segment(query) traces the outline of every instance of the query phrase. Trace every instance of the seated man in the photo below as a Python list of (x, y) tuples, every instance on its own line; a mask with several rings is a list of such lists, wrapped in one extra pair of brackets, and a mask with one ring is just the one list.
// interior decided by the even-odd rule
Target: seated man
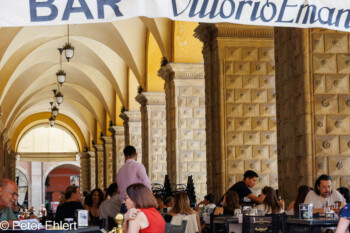
[(16, 183), (11, 180), (7, 179), (3, 179), (1, 180), (0, 181), (0, 222), (3, 221), (7, 221), (9, 224), (9, 228), (13, 228), (13, 223), (16, 219), (17, 220), (11, 208), (12, 205), (17, 201), (18, 197), (18, 188), (16, 184)]
[(313, 212), (316, 213), (324, 213), (324, 208), (335, 204), (335, 202), (341, 202), (341, 207), (345, 206), (346, 204), (345, 199), (338, 191), (334, 190), (332, 190), (332, 181), (331, 177), (325, 174), (323, 174), (316, 180), (314, 190), (309, 191), (305, 199), (304, 203), (309, 204), (313, 204)]
[(203, 205), (208, 206), (206, 205), (213, 204), (214, 202), (214, 196), (211, 194), (209, 194), (205, 196), (203, 201), (199, 202), (196, 208), (196, 211), (199, 211), (202, 204), (203, 207)]
[[(231, 187), (228, 191), (234, 191), (238, 194), (239, 198), (241, 204), (245, 202), (250, 202), (252, 201), (259, 204), (263, 203), (265, 197), (264, 193), (259, 197), (253, 194), (250, 188), (252, 188), (255, 186), (258, 176), (259, 178), (258, 174), (251, 170), (249, 170), (244, 173), (244, 177), (243, 180), (238, 182)], [(220, 203), (223, 199), (223, 196), (220, 201)]]
[(111, 198), (104, 201), (100, 204), (99, 210), (100, 214), (100, 219), (105, 219), (106, 221), (106, 227), (109, 231), (110, 230), (115, 226), (114, 222), (109, 222), (109, 219), (114, 219), (115, 215), (119, 213), (121, 208), (121, 202), (120, 191), (119, 191), (117, 183), (113, 183), (108, 187), (107, 191)]
[(68, 186), (65, 193), (65, 202), (57, 207), (56, 216), (56, 221), (67, 221), (67, 219), (75, 219), (75, 210), (80, 209), (84, 209), (80, 201), (81, 201), (81, 197), (80, 188), (76, 186)]

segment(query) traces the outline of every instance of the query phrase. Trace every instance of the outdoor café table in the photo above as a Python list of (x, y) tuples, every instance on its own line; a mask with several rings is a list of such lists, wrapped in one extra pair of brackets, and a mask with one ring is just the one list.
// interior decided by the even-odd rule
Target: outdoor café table
[(314, 228), (327, 227), (336, 227), (338, 224), (339, 218), (332, 218), (318, 217), (320, 218), (306, 219), (292, 218), (288, 218), (287, 221), (286, 220), (288, 232), (291, 226), (296, 226), (307, 227), (309, 232), (312, 233)]
[(71, 233), (75, 232), (80, 233), (101, 233), (101, 232), (98, 226), (91, 226), (87, 227), (84, 227), (78, 228), (75, 230), (26, 230), (14, 229), (2, 230), (12, 233), (18, 232), (25, 233)]
[[(211, 232), (215, 233), (218, 232), (222, 232), (224, 226), (225, 229), (226, 227), (226, 231), (229, 230), (230, 226), (230, 225), (235, 224), (239, 225), (238, 224), (238, 218), (234, 218), (233, 216), (212, 216), (214, 217), (212, 221), (211, 230)], [(240, 230), (241, 228), (241, 223), (240, 225)]]

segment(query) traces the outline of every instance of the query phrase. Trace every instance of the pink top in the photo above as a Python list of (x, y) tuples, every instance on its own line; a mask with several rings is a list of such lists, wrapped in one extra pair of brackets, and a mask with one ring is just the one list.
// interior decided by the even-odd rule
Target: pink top
[(152, 208), (144, 209), (141, 208), (140, 210), (144, 213), (149, 223), (149, 226), (146, 228), (140, 230), (139, 232), (142, 233), (164, 233), (165, 231), (165, 221), (161, 214), (153, 207)]
[(122, 202), (124, 203), (126, 198), (126, 188), (132, 184), (138, 183), (142, 183), (143, 184), (151, 189), (151, 186), (150, 181), (146, 173), (146, 170), (143, 164), (139, 163), (132, 159), (128, 159), (124, 165), (120, 168), (117, 174), (116, 181), (118, 185), (120, 192)]

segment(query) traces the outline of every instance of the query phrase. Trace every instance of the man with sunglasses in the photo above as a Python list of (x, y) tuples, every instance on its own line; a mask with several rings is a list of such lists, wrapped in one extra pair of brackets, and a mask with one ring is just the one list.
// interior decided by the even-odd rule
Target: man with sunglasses
[(9, 222), (9, 227), (12, 228), (13, 221), (17, 219), (16, 218), (11, 208), (12, 205), (14, 205), (18, 198), (18, 188), (15, 182), (12, 181), (8, 179), (4, 179), (0, 180), (0, 222), (5, 221)]

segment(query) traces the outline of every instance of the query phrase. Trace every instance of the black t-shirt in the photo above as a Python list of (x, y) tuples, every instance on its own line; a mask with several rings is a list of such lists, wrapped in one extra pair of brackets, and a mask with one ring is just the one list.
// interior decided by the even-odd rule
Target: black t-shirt
[(231, 187), (230, 186), (229, 191), (233, 191), (237, 192), (238, 195), (241, 203), (243, 202), (244, 197), (245, 197), (252, 193), (252, 192), (245, 183), (244, 181), (239, 181), (241, 182), (238, 182)]
[(75, 210), (79, 209), (83, 209), (83, 207), (81, 203), (80, 202), (72, 201), (71, 201), (58, 206), (57, 208), (56, 215), (56, 221), (64, 221), (65, 218), (71, 218), (75, 219)]

